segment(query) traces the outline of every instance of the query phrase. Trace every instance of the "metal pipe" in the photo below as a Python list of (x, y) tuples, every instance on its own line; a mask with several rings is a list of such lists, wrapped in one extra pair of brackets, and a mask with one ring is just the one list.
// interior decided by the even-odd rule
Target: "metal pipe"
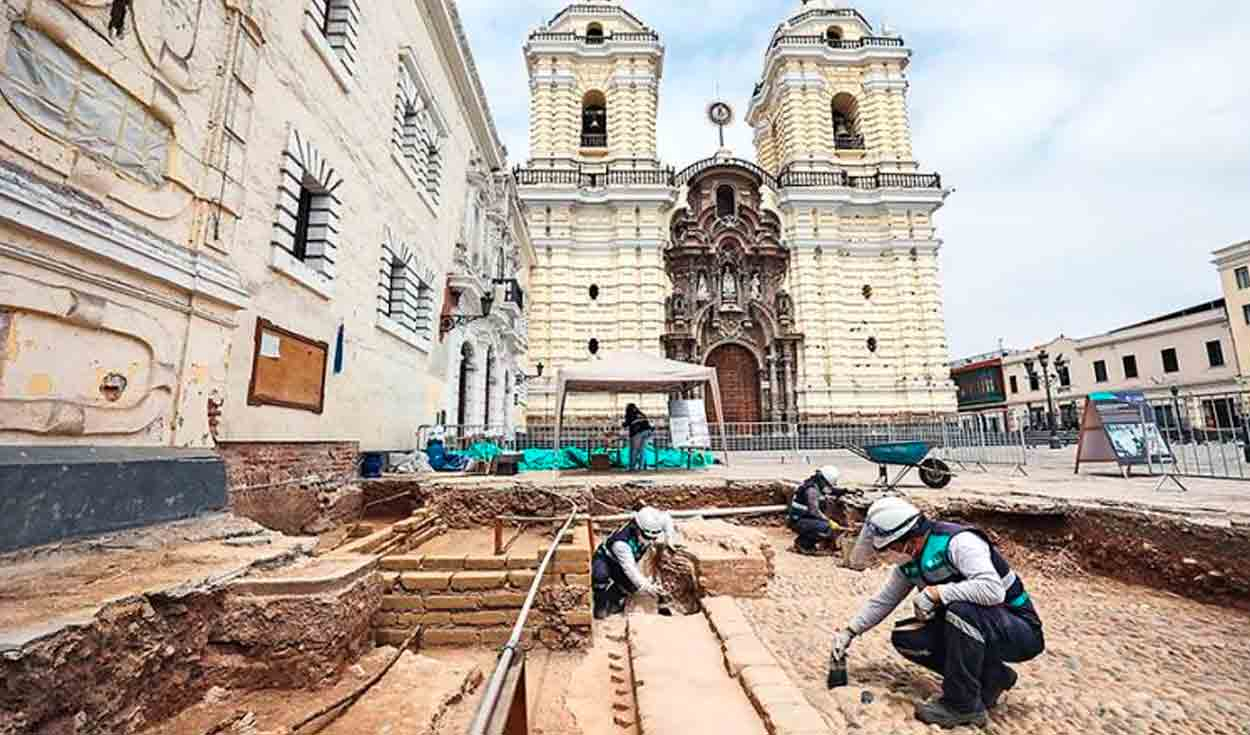
[[(675, 511), (670, 512), (670, 516), (676, 519), (702, 517), (711, 518), (753, 515), (765, 515), (784, 512), (788, 509), (789, 505), (774, 505), (768, 506), (744, 507), (740, 508)], [(593, 522), (608, 522), (633, 520), (634, 513), (601, 516), (593, 516), (586, 514), (577, 514), (576, 520), (589, 520)], [(521, 523), (538, 523), (559, 521), (563, 517), (519, 516), (503, 515), (498, 518), (505, 521)]]
[(497, 705), (503, 684), (514, 657), (524, 631), (524, 627), (538, 592), (543, 583), (546, 572), (564, 535), (576, 520), (577, 515), (574, 511), (569, 516), (553, 541), (537, 571), (536, 575), (509, 639), (505, 645), (497, 666), (490, 679), (483, 699), (469, 728), (469, 735), (483, 735)]

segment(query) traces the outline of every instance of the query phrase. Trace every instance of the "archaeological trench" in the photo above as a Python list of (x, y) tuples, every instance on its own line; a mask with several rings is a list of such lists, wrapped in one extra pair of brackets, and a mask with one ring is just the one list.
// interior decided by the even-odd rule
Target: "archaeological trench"
[[(790, 485), (700, 480), (665, 486), (619, 481), (529, 483), (389, 478), (362, 485), (365, 514), (315, 538), (288, 536), (229, 515), (173, 527), (157, 540), (134, 534), (9, 555), (0, 591), (0, 734), (294, 735), (298, 733), (466, 733), (500, 653), (560, 522), (511, 519), (564, 518), (573, 507), (603, 517), (647, 503), (673, 511), (770, 506), (787, 502)], [(662, 609), (640, 600), (625, 617), (592, 621), (589, 574), (592, 545), (620, 524), (579, 522), (560, 539), (524, 632), (528, 733), (565, 734), (765, 733), (772, 735), (929, 732), (911, 719), (911, 701), (938, 693), (938, 679), (898, 658), (889, 646), (888, 623), (857, 641), (850, 654), (850, 687), (828, 691), (824, 678), (830, 636), (885, 579), (887, 568), (852, 573), (838, 559), (795, 556), (778, 514), (679, 521), (687, 546), (658, 560), (659, 572), (674, 596)], [(1037, 498), (917, 494), (916, 500), (930, 511), (986, 528), (1025, 578), (1046, 624), (1047, 654), (1019, 667), (1021, 681), (991, 717), (997, 733), (1188, 733), (1250, 735), (1250, 528), (1128, 506), (1078, 505)], [(853, 529), (873, 496), (852, 496), (838, 521)]]

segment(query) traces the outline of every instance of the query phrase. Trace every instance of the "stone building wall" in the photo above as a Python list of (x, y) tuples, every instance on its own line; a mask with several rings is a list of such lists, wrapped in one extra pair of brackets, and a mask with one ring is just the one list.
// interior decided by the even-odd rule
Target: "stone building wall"
[[(470, 246), (464, 228), (475, 171), (506, 172), (507, 164), (453, 4), (300, 0), (287, 2), (174, 0), (134, 3), (118, 28), (110, 29), (110, 4), (83, 0), (5, 0), (0, 7), (0, 130), (0, 442), (212, 446), (215, 439), (233, 442), (357, 441), (365, 449), (411, 448), (419, 425), (432, 422), (445, 403), (450, 347), (439, 328), (449, 278), (462, 270), (457, 245)], [(325, 346), (325, 372), (307, 371), (320, 406), (254, 400), (253, 375), (261, 319), (294, 336), (265, 346), (266, 359), (299, 346), (295, 337)], [(140, 122), (124, 134), (110, 116), (69, 120), (48, 113), (61, 89), (22, 70), (53, 69)], [(499, 215), (512, 243), (512, 272), (525, 273), (533, 254), (516, 204)], [(524, 363), (524, 337), (500, 347), (511, 372)], [(297, 246), (302, 190), (309, 192), (306, 249)], [(523, 336), (524, 309), (509, 314)], [(488, 284), (483, 253), (475, 276)], [(500, 173), (495, 184), (508, 190), (512, 180)]]

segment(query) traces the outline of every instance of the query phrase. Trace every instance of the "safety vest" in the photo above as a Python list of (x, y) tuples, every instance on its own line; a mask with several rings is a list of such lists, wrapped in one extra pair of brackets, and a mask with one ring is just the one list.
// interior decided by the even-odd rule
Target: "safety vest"
[(819, 492), (821, 481), (814, 476), (803, 483), (795, 490), (787, 512), (787, 522), (793, 524), (805, 518), (815, 518), (819, 517), (818, 513), (813, 511), (806, 503), (807, 490), (814, 484)]
[(625, 542), (629, 547), (634, 557), (635, 562), (641, 561), (650, 548), (652, 544), (644, 540), (637, 525), (631, 521), (604, 540), (597, 548), (595, 554), (614, 564), (620, 564), (611, 550), (617, 542)]
[(901, 566), (900, 571), (913, 583), (923, 582), (926, 586), (958, 583), (966, 579), (950, 559), (949, 548), (952, 538), (963, 533), (973, 533), (984, 540), (990, 547), (992, 561), (1007, 590), (1005, 602), (1009, 607), (1034, 614), (1031, 599), (1022, 582), (985, 533), (977, 529), (941, 522), (935, 522), (919, 557)]

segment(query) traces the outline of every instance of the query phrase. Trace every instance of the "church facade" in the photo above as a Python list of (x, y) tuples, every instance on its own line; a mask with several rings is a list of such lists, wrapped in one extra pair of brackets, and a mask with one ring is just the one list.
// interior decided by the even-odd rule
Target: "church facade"
[[(546, 366), (545, 377), (530, 384), (530, 423), (549, 423), (558, 368), (619, 351), (636, 350), (717, 367), (728, 422), (846, 421), (868, 416), (918, 416), (955, 413), (955, 392), (950, 382), (934, 215), (949, 193), (937, 174), (922, 170), (913, 153), (906, 104), (910, 51), (897, 34), (874, 28), (859, 11), (818, 0), (801, 4), (773, 33), (744, 120), (754, 131), (755, 161), (737, 159), (727, 149), (675, 168), (657, 157), (657, 123), (666, 52), (659, 34), (618, 2), (579, 3), (568, 7), (531, 34), (525, 47), (531, 85), (530, 161), (515, 173), (537, 255), (531, 272), (530, 357)], [(576, 421), (614, 419), (634, 396), (603, 396), (570, 403), (567, 414)], [(726, 104), (710, 107), (712, 122), (728, 124), (733, 113)], [(664, 398), (649, 398), (643, 407), (662, 414)]]

